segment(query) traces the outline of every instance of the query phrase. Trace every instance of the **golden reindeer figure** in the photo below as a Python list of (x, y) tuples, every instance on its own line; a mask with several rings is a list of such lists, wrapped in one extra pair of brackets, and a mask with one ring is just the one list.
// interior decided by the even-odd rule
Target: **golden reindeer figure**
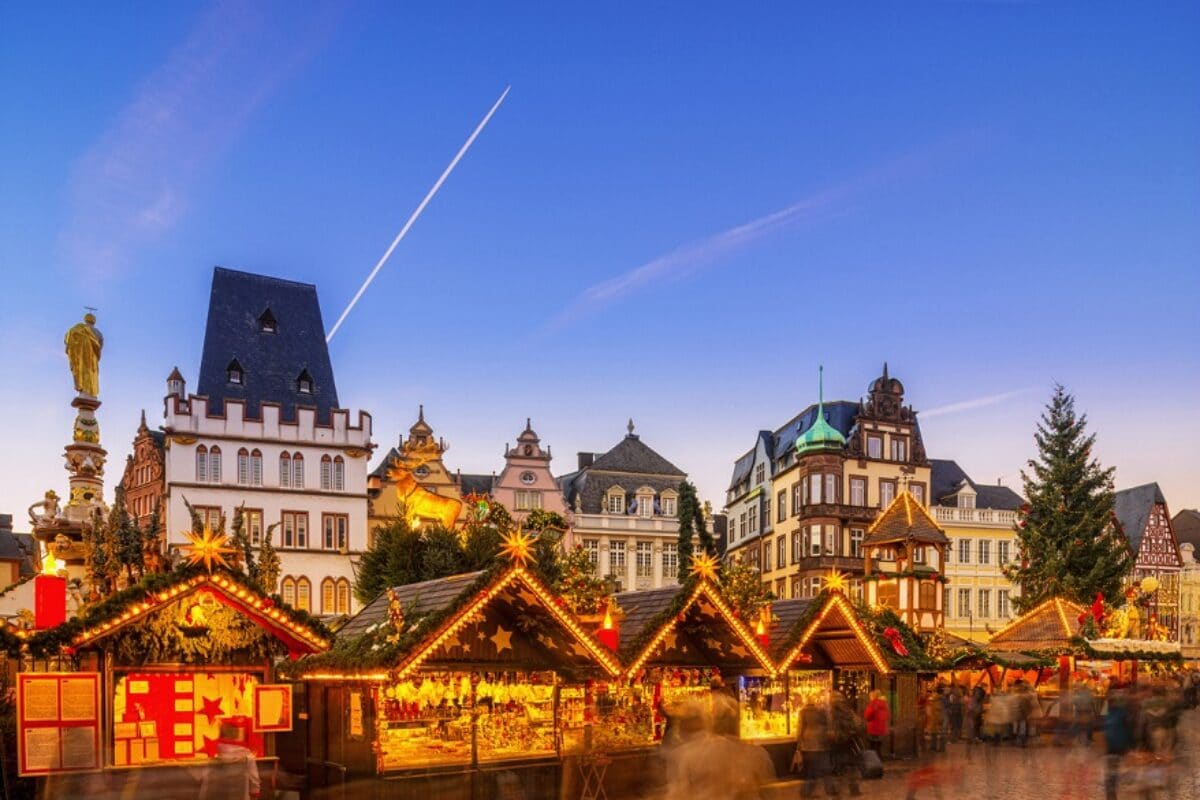
[(425, 448), (415, 448), (401, 453), (393, 462), (388, 473), (389, 479), (395, 486), (398, 498), (404, 510), (405, 517), (414, 527), (423, 521), (435, 521), (447, 529), (453, 529), (461, 513), (462, 501), (456, 498), (443, 496), (422, 487), (413, 475), (413, 471), (436, 458), (436, 449), (432, 446)]

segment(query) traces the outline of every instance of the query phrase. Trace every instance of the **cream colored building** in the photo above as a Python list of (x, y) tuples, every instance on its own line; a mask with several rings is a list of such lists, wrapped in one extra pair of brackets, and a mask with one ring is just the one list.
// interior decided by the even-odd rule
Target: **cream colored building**
[(1017, 588), (1003, 575), (1002, 566), (1017, 557), (1016, 518), (1022, 500), (1014, 491), (1001, 485), (976, 484), (954, 461), (933, 459), (931, 465), (933, 494), (932, 515), (950, 540), (945, 571), (948, 581), (943, 590), (947, 632), (976, 641), (987, 642), (991, 633), (1009, 623), (1016, 615), (1012, 603)]
[(1183, 565), (1179, 578), (1181, 610), (1180, 619), (1180, 638), (1184, 659), (1193, 660), (1200, 659), (1200, 562), (1196, 560), (1195, 545), (1189, 542), (1179, 544)]

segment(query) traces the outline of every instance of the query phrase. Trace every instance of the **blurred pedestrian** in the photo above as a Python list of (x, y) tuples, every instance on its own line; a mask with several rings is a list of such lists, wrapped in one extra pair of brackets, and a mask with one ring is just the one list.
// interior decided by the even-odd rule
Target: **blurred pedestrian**
[(829, 748), (831, 739), (831, 728), (828, 710), (824, 704), (816, 702), (810, 702), (803, 707), (800, 712), (797, 746), (801, 756), (802, 780), (800, 794), (801, 798), (813, 797), (818, 782), (823, 782), (827, 794), (834, 797), (837, 793), (837, 789), (832, 778)]
[(883, 740), (889, 735), (890, 717), (890, 710), (887, 702), (879, 690), (872, 690), (869, 694), (869, 700), (864, 711), (864, 717), (866, 734), (870, 748), (882, 757), (883, 753)]
[(1124, 692), (1117, 691), (1109, 695), (1108, 709), (1104, 722), (1104, 735), (1106, 748), (1105, 791), (1106, 800), (1117, 800), (1117, 789), (1119, 784), (1121, 759), (1135, 746), (1134, 723), (1129, 702)]
[(962, 736), (965, 706), (963, 695), (958, 686), (952, 686), (947, 695), (947, 712), (950, 740), (958, 743)]
[(851, 797), (861, 795), (858, 781), (861, 746), (860, 742), (863, 726), (856, 711), (845, 696), (839, 692), (835, 692), (832, 699), (831, 710), (831, 744), (830, 749), (835, 782), (845, 784)]

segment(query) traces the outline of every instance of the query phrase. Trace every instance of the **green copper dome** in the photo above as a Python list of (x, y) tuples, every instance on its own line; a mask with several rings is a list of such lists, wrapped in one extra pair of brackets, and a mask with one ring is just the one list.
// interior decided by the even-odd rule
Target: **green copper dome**
[(826, 421), (823, 406), (823, 365), (819, 370), (819, 399), (816, 419), (812, 426), (797, 438), (795, 445), (797, 455), (824, 449), (843, 448), (846, 442), (844, 436)]

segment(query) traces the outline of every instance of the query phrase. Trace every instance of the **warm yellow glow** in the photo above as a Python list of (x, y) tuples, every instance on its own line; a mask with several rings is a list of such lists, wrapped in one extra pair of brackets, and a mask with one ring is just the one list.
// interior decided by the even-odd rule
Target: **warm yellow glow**
[(614, 625), (610, 608), (606, 607), (605, 614), (602, 623), (602, 630), (612, 630)]
[(847, 575), (836, 570), (831, 570), (829, 574), (824, 579), (824, 587), (831, 592), (835, 592), (844, 593), (847, 587)]
[(1140, 585), (1142, 592), (1150, 594), (1156, 591), (1160, 585), (1158, 579), (1152, 576), (1147, 576), (1141, 580)]
[(535, 537), (528, 536), (522, 529), (518, 529), (510, 533), (502, 539), (501, 553), (511, 562), (522, 566), (533, 560), (532, 547)]
[(890, 673), (890, 667), (870, 635), (859, 622), (853, 609), (841, 593), (830, 596), (816, 618), (803, 633), (799, 641), (778, 666), (779, 673), (785, 671), (796, 661), (811, 638), (820, 628), (829, 613), (836, 608), (841, 611), (856, 638), (867, 652), (879, 673)]
[(225, 556), (236, 553), (236, 549), (228, 546), (228, 537), (224, 533), (216, 534), (206, 525), (202, 533), (187, 532), (183, 535), (189, 542), (182, 546), (188, 565), (204, 564), (207, 570), (212, 571), (214, 565), (226, 567), (230, 566)]
[(719, 567), (719, 562), (716, 557), (706, 552), (702, 552), (692, 556), (689, 574), (706, 581), (715, 581)]
[(48, 546), (46, 555), (42, 563), (42, 574), (49, 575), (57, 575), (60, 568), (58, 560)]
[(757, 622), (755, 630), (756, 635), (761, 636), (765, 635), (766, 629), (763, 621), (761, 617), (760, 617)]

